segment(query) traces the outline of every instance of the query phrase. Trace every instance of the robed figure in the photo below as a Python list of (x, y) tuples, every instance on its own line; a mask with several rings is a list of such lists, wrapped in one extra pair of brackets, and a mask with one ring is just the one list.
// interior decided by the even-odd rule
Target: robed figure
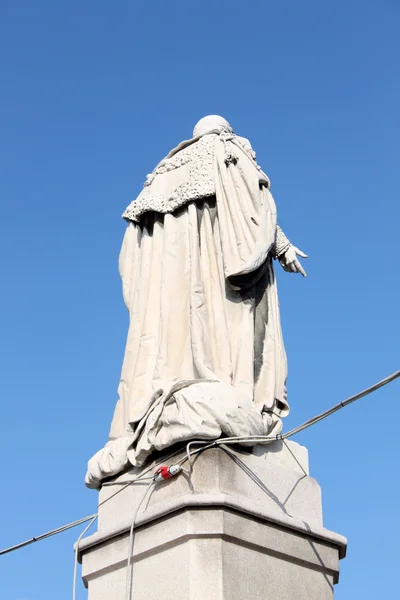
[(147, 178), (142, 191), (123, 213), (127, 226), (119, 261), (124, 300), (129, 312), (130, 320), (117, 402), (107, 444), (89, 462), (86, 484), (98, 489), (103, 479), (115, 475), (131, 466), (142, 466), (154, 451), (161, 451), (175, 444), (195, 439), (210, 440), (225, 436), (276, 435), (282, 430), (281, 418), (289, 412), (286, 393), (287, 363), (282, 336), (273, 261), (277, 258), (285, 270), (305, 274), (297, 258), (305, 255), (291, 244), (277, 225), (276, 206), (270, 191), (269, 179), (257, 164), (255, 154), (248, 140), (236, 135), (223, 117), (211, 116), (202, 119), (195, 127), (192, 138), (171, 151)]

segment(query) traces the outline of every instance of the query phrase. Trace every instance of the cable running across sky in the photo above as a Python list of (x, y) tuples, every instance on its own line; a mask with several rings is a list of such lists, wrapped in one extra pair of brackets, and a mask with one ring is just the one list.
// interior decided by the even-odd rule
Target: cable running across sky
[[(269, 443), (280, 440), (285, 440), (308, 428), (354, 402), (372, 393), (400, 377), (400, 369), (384, 379), (356, 394), (337, 404), (326, 411), (308, 420), (302, 424), (286, 433), (273, 436), (251, 436), (244, 438), (235, 437), (227, 438), (221, 438), (212, 442), (201, 440), (195, 440), (188, 443), (186, 447), (186, 455), (164, 471), (159, 467), (164, 463), (183, 451), (179, 449), (164, 459), (156, 465), (153, 465), (144, 470), (136, 479), (129, 481), (108, 498), (99, 504), (100, 506), (109, 501), (129, 486), (143, 479), (150, 479), (151, 483), (161, 481), (167, 479), (180, 473), (182, 469), (178, 467), (188, 461), (191, 472), (191, 457), (210, 448), (222, 445), (233, 445), (238, 443), (255, 442), (262, 444)], [(31, 538), (25, 541), (0, 551), (1, 556), (20, 549), (36, 542), (58, 534), (91, 520), (94, 522), (98, 514), (93, 514), (80, 519), (40, 535)], [(200, 445), (201, 447), (194, 450), (190, 450), (192, 445)], [(146, 476), (152, 468), (156, 470), (152, 475)], [(116, 483), (110, 482), (109, 486)], [(162, 476), (163, 472), (167, 476)]]

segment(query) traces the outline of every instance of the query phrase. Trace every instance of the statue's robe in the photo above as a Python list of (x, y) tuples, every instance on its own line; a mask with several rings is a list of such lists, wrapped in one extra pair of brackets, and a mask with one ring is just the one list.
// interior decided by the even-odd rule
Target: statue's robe
[[(199, 160), (192, 177), (182, 149), (177, 154), (176, 168), (171, 169), (167, 159), (151, 178), (143, 196), (124, 213), (128, 223), (122, 246), (119, 264), (125, 302), (129, 312), (130, 322), (117, 401), (108, 444), (89, 461), (87, 484), (91, 487), (99, 487), (101, 479), (117, 473), (129, 464), (141, 466), (153, 450), (162, 450), (178, 442), (196, 439), (215, 439), (222, 435), (239, 436), (276, 434), (281, 430), (281, 416), (287, 415), (286, 387), (287, 365), (281, 330), (277, 292), (272, 261), (276, 227), (276, 210), (267, 179), (250, 155), (238, 141), (213, 134), (199, 140), (212, 148), (212, 184), (208, 185), (204, 171), (202, 184), (193, 192), (191, 178), (199, 181)], [(185, 194), (169, 194), (177, 206), (170, 212), (158, 191), (185, 189)], [(157, 210), (151, 208), (151, 202), (159, 202)]]

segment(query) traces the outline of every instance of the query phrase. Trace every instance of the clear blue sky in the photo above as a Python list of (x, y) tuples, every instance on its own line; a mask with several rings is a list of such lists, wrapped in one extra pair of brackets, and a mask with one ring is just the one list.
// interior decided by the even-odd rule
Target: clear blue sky
[[(2, 0), (0, 7), (1, 89), (1, 187), (0, 252), (2, 287), (0, 301), (2, 422), (0, 439), (3, 474), (0, 520), (1, 548), (96, 511), (96, 493), (83, 487), (87, 459), (105, 442), (115, 402), (127, 326), (116, 262), (125, 226), (119, 215), (139, 191), (146, 175), (177, 142), (189, 136), (195, 122), (208, 112), (225, 115), (239, 134), (249, 137), (271, 181), (282, 227), (295, 244), (308, 253), (307, 279), (278, 272), (283, 325), (290, 366), (289, 395), (292, 411), (285, 428), (295, 425), (400, 368), (399, 283), (400, 5), (396, 0), (318, 0), (173, 2)], [(399, 483), (398, 446), (400, 383), (395, 383), (297, 436), (309, 448), (312, 473), (322, 486), (325, 526), (349, 537), (349, 547), (335, 595), (338, 600), (398, 598)], [(0, 559), (1, 600), (65, 600), (70, 599), (73, 561), (72, 545), (80, 530), (73, 530)]]

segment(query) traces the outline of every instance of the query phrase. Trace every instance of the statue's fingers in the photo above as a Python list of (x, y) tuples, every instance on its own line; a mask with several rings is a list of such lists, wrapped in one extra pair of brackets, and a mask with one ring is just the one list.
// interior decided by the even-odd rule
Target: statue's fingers
[(294, 249), (297, 255), (301, 256), (303, 258), (308, 258), (308, 255), (301, 251), (299, 248), (295, 247), (294, 248)]
[(297, 271), (301, 273), (303, 277), (305, 277), (307, 276), (306, 273), (301, 264), (299, 261), (296, 261), (295, 266), (296, 264)]
[(289, 265), (284, 262), (280, 261), (280, 263), (285, 272), (291, 272), (291, 269)]

